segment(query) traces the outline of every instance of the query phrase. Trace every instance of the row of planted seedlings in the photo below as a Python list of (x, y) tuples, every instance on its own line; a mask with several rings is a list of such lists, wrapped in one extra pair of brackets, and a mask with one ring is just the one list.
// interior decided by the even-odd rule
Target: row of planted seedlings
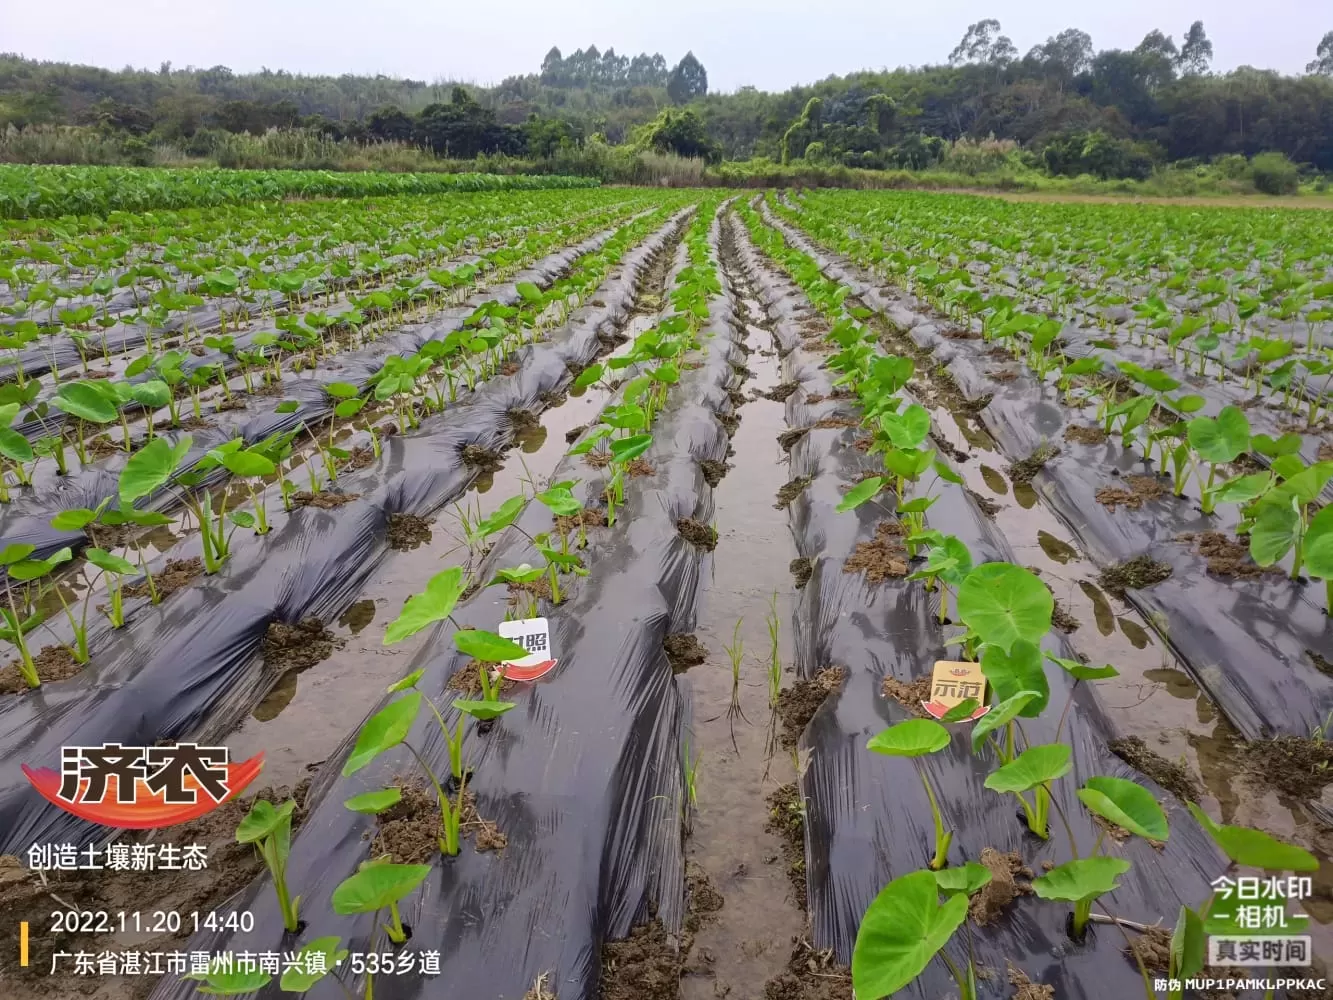
[[(1011, 323), (1031, 322), (1025, 309), (1037, 310), (1040, 322), (1086, 320), (1092, 331), (1056, 327), (1062, 341), (1079, 334), (1094, 348), (1108, 343), (1123, 354), (1137, 346), (1146, 365), (1165, 368), (1159, 350), (1181, 378), (1216, 382), (1217, 391), (1249, 406), (1259, 403), (1272, 411), (1271, 424), (1294, 424), (1299, 417), (1309, 430), (1328, 420), (1329, 389), (1333, 381), (1333, 345), (1324, 342), (1333, 316), (1333, 283), (1317, 261), (1310, 272), (1275, 271), (1260, 297), (1237, 292), (1236, 283), (1245, 278), (1210, 256), (1208, 277), (1174, 273), (1166, 283), (1182, 295), (1178, 301), (1152, 288), (1110, 295), (1079, 283), (1077, 266), (1040, 272), (1040, 276), (1014, 277), (1011, 266), (1023, 255), (1010, 245), (1001, 253), (974, 230), (971, 217), (944, 235), (935, 228), (933, 215), (918, 228), (902, 218), (882, 219), (834, 199), (806, 203), (801, 215), (787, 211), (788, 220), (810, 219), (827, 241), (867, 243), (867, 232), (893, 233), (891, 246), (866, 247), (879, 267), (957, 316), (977, 311), (983, 302), (993, 309), (1007, 307), (1018, 315), (1003, 317)], [(1246, 326), (1262, 308), (1274, 312), (1274, 322), (1300, 322), (1298, 331)], [(858, 232), (850, 235), (841, 227), (854, 224)]]
[[(903, 388), (915, 369), (911, 357), (882, 353), (875, 332), (841, 307), (850, 289), (824, 278), (817, 263), (750, 219), (754, 233), (826, 317), (835, 351), (822, 362), (799, 347), (786, 356), (789, 378), (801, 386), (788, 403), (792, 416), (824, 420), (849, 410), (870, 435), (864, 450), (844, 441), (826, 449), (816, 437), (820, 423), (792, 448), (793, 472), (810, 481), (792, 510), (800, 548), (818, 556), (806, 593), (809, 620), (828, 624), (797, 641), (807, 676), (829, 662), (848, 665), (841, 697), (807, 729), (806, 828), (816, 944), (850, 955), (855, 996), (876, 999), (905, 989), (929, 997), (951, 988), (965, 998), (1005, 993), (995, 974), (1006, 961), (1010, 986), (1027, 986), (1031, 975), (1063, 995), (1120, 998), (1139, 986), (1154, 997), (1148, 968), (1158, 939), (1169, 938), (1170, 964), (1150, 971), (1188, 978), (1203, 967), (1204, 933), (1236, 933), (1230, 918), (1208, 918), (1207, 884), (1225, 864), (1202, 836), (1201, 826), (1232, 862), (1275, 870), (1313, 871), (1314, 856), (1255, 831), (1214, 824), (1194, 803), (1187, 804), (1198, 826), (1104, 749), (1110, 730), (1089, 683), (1115, 675), (1114, 665), (1089, 666), (1050, 630), (1054, 598), (1037, 576), (1005, 559), (1006, 547), (929, 446), (930, 416)], [(970, 740), (956, 740), (949, 727), (972, 720), (983, 700), (970, 698), (937, 721), (921, 712), (932, 661), (947, 656), (978, 664), (990, 692), (988, 712), (971, 722)], [(1173, 935), (1154, 923), (1180, 907)], [(996, 796), (1017, 798), (1016, 824)], [(908, 811), (904, 801), (913, 782), (924, 792)], [(797, 345), (799, 333), (789, 324), (783, 339)], [(878, 893), (866, 877), (892, 880)], [(935, 483), (920, 480), (933, 467)]]
[[(298, 306), (347, 288), (364, 292), (366, 282), (387, 278), (413, 259), (439, 255), (460, 237), (457, 225), (480, 213), (498, 220), (549, 200), (559, 205), (606, 206), (607, 195), (575, 196), (563, 194), (517, 197), (478, 194), (396, 200), (374, 206), (374, 212), (357, 203), (306, 209), (299, 218), (268, 217), (263, 238), (247, 245), (218, 247), (181, 243), (179, 231), (164, 237), (160, 260), (144, 261), (122, 274), (101, 274), (69, 295), (45, 282), (26, 290), (26, 300), (0, 307), (0, 314), (28, 323), (9, 332), (24, 344), (35, 340), (34, 329), (55, 337), (63, 326), (85, 341), (91, 333), (119, 327), (115, 340), (131, 334), (123, 328), (138, 323), (148, 326), (147, 337), (168, 329), (189, 336), (200, 328), (225, 333), (243, 329), (253, 317), (289, 302)], [(23, 378), (22, 369), (9, 376)]]
[[(459, 391), (495, 375), (510, 355), (564, 322), (571, 307), (591, 294), (622, 254), (661, 221), (656, 214), (625, 227), (578, 260), (571, 271), (543, 290), (531, 281), (517, 282), (512, 306), (488, 299), (467, 309), (460, 325), (441, 339), (425, 341), (413, 355), (390, 354), (360, 385), (346, 381), (320, 383), (322, 409), (300, 406), (299, 400), (262, 404), (269, 424), (251, 435), (211, 437), (196, 447), (190, 434), (175, 440), (151, 439), (123, 463), (113, 494), (92, 508), (64, 508), (49, 521), (52, 532), (114, 535), (171, 524), (161, 503), (152, 511), (137, 511), (135, 504), (173, 482), (187, 491), (170, 497), (182, 502), (201, 535), (203, 571), (215, 574), (229, 556), (232, 535), (241, 527), (263, 536), (272, 531), (267, 486), (277, 485), (283, 511), (290, 512), (296, 502), (319, 503), (322, 490), (336, 485), (339, 467), (379, 457), (385, 426), (409, 431), (425, 416), (457, 401)], [(24, 678), (31, 687), (39, 682), (27, 634), (55, 609), (56, 597), (73, 632), (69, 651), (79, 665), (89, 661), (87, 611), (98, 591), (90, 585), (83, 594), (82, 611), (66, 603), (60, 580), (49, 578), (56, 567), (73, 560), (73, 547), (63, 546), (52, 555), (33, 560), (34, 549), (18, 543), (0, 556), (0, 564), (16, 567), (10, 578), (28, 585), (11, 598), (7, 637), (18, 647)], [(126, 553), (92, 546), (84, 554), (102, 573), (112, 599), (109, 615), (113, 628), (124, 626), (121, 595), (126, 575), (146, 568), (142, 545), (133, 544), (137, 565), (127, 563)], [(227, 475), (240, 482), (251, 510), (229, 509), (231, 490), (208, 488)], [(339, 425), (364, 428), (368, 442), (349, 449), (336, 436)], [(138, 587), (157, 600), (150, 571)], [(285, 423), (300, 410), (295, 428), (273, 430), (273, 422)], [(331, 417), (326, 437), (319, 425)], [(356, 370), (344, 367), (346, 379)]]
[[(66, 382), (15, 430), (18, 412), (10, 402), (0, 413), (0, 466), (10, 465), (20, 485), (39, 488), (45, 484), (36, 474), (45, 468), (47, 480), (68, 474), (71, 466), (67, 447), (82, 466), (114, 449), (130, 452), (138, 431), (151, 441), (157, 427), (158, 409), (166, 407), (164, 430), (180, 430), (244, 405), (241, 397), (280, 391), (284, 368), (296, 373), (315, 367), (342, 352), (358, 350), (413, 319), (419, 319), (458, 303), (479, 283), (494, 281), (551, 248), (587, 233), (588, 223), (559, 225), (555, 230), (447, 269), (433, 269), (427, 282), (414, 281), (393, 296), (375, 291), (362, 303), (334, 313), (312, 312), (300, 317), (282, 317), (274, 329), (257, 332), (242, 345), (229, 336), (197, 354), (174, 347), (159, 354), (148, 350), (129, 363), (124, 380), (106, 379)], [(8, 499), (9, 487), (2, 487), (0, 498)], [(144, 413), (143, 426), (131, 417)], [(415, 313), (405, 311), (415, 302)]]
[[(384, 557), (401, 521), (418, 522), (466, 491), (484, 462), (512, 440), (515, 429), (509, 411), (517, 407), (534, 414), (550, 401), (551, 384), (571, 377), (557, 350), (529, 344), (519, 352), (520, 368), (514, 377), (497, 376), (499, 357), (486, 361), (485, 380), (455, 404), (423, 416), (426, 385), (419, 385), (410, 402), (395, 403), (396, 414), (417, 406), (416, 428), (385, 440), (379, 459), (341, 473), (333, 503), (300, 505), (288, 515), (271, 508), (261, 521), (268, 530), (258, 536), (261, 506), (277, 507), (271, 490), (257, 495), (255, 507), (222, 517), (202, 500), (203, 533), (179, 545), (171, 555), (203, 564), (209, 545), (224, 536), (229, 553), (211, 572), (155, 607), (148, 596), (125, 604), (126, 628), (113, 629), (98, 621), (101, 633), (89, 636), (90, 666), (66, 682), (52, 684), (0, 706), (0, 812), (5, 813), (5, 842), (11, 849), (24, 840), (68, 831), (64, 816), (35, 807), (23, 791), (19, 764), (54, 752), (60, 741), (101, 732), (110, 740), (159, 740), (228, 732), (278, 679), (265, 673), (256, 656), (272, 623), (334, 620)], [(265, 478), (253, 450), (235, 449), (208, 456), (251, 482)], [(526, 275), (545, 284), (571, 261), (562, 257)], [(162, 446), (156, 481), (169, 476), (179, 456)], [(27, 578), (43, 569), (30, 556), (13, 564)], [(500, 292), (510, 304), (521, 301), (522, 280)], [(673, 218), (651, 237), (660, 244), (679, 223)], [(490, 305), (486, 329), (499, 329), (498, 306)], [(78, 624), (59, 622), (64, 641)], [(395, 378), (390, 395), (408, 388)], [(384, 381), (374, 381), (371, 395), (380, 395)], [(238, 527), (245, 530), (237, 546), (231, 536)], [(482, 339), (479, 328), (471, 331), (468, 343)], [(436, 399), (446, 390), (428, 382)], [(536, 357), (541, 371), (528, 372)]]
[[(1199, 393), (1180, 393), (1174, 379), (1140, 365), (1123, 365), (1126, 398), (1111, 402), (1105, 382), (1088, 381), (1098, 363), (1064, 359), (1047, 345), (1041, 328), (1007, 334), (987, 316), (981, 340), (956, 339), (905, 304), (887, 300), (847, 271), (826, 260), (824, 264), (858, 286), (904, 329), (914, 344), (940, 362), (972, 401), (990, 400), (977, 417), (1013, 461), (1037, 467), (1032, 477), (1039, 496), (1067, 526), (1113, 588), (1121, 592), (1169, 642), (1198, 682), (1248, 740), (1283, 733), (1305, 736), (1321, 726), (1333, 704), (1333, 690), (1322, 651), (1333, 641), (1333, 624), (1327, 612), (1333, 524), (1326, 506), (1333, 462), (1304, 457), (1299, 435), (1255, 433), (1246, 410), (1232, 404), (1197, 417)], [(995, 350), (1024, 361), (1026, 372), (993, 368)]]
[[(623, 213), (624, 203), (591, 212), (568, 213), (569, 205), (556, 202), (511, 215), (514, 226), (496, 236), (496, 212), (477, 211), (455, 228), (448, 246), (418, 247), (408, 243), (390, 268), (368, 286), (358, 277), (356, 290), (346, 287), (351, 279), (331, 279), (340, 291), (327, 287), (322, 308), (303, 309), (298, 290), (283, 298), (287, 311), (257, 317), (257, 323), (231, 333), (214, 327), (205, 335), (195, 328), (156, 335), (141, 326), (117, 339), (115, 364), (107, 337), (100, 339), (104, 364), (90, 372), (82, 338), (75, 341), (70, 364), (81, 362), (83, 378), (48, 385), (23, 377), (0, 389), (0, 402), (20, 402), (24, 411), (16, 429), (36, 444), (60, 435), (68, 414), (67, 401), (76, 405), (103, 381), (122, 374), (127, 387), (113, 403), (147, 405), (151, 400), (136, 400), (130, 393), (148, 394), (160, 381), (180, 391), (190, 390), (196, 418), (200, 415), (199, 393), (219, 389), (232, 403), (229, 377), (239, 371), (247, 391), (257, 379), (269, 382), (267, 371), (288, 358), (294, 368), (315, 364), (342, 342), (356, 346), (379, 330), (408, 321), (410, 310), (437, 309), (480, 275), (492, 269), (501, 273), (562, 239), (581, 226), (604, 224)], [(310, 272), (291, 279), (298, 285), (310, 279), (318, 286), (327, 286), (321, 274), (341, 270), (337, 261), (311, 265)], [(232, 271), (214, 272), (217, 284), (248, 300), (255, 293), (237, 291), (237, 277)], [(454, 259), (452, 267), (442, 267), (453, 252), (471, 246), (476, 252)], [(15, 467), (20, 484), (24, 481), (24, 469)], [(317, 305), (312, 296), (304, 305)]]
[[(1102, 362), (1112, 378), (1134, 377), (1146, 368), (1155, 382), (1187, 382), (1201, 391), (1189, 394), (1185, 415), (1201, 411), (1212, 417), (1225, 404), (1244, 406), (1273, 438), (1300, 431), (1302, 449), (1312, 461), (1323, 443), (1317, 432), (1326, 419), (1327, 389), (1333, 377), (1333, 357), (1326, 349), (1297, 358), (1292, 341), (1252, 334), (1238, 355), (1247, 358), (1245, 381), (1237, 380), (1222, 366), (1205, 367), (1205, 355), (1197, 354), (1195, 367), (1182, 347), (1193, 338), (1216, 343), (1223, 320), (1203, 310), (1177, 315), (1153, 300), (1135, 303), (1134, 313), (1146, 317), (1136, 344), (1133, 324), (1126, 327), (1128, 341), (1117, 339), (1106, 317), (1096, 313), (1093, 331), (1067, 322), (1088, 314), (1059, 296), (1030, 295), (1017, 297), (1002, 285), (997, 292), (993, 273), (979, 278), (958, 255), (964, 252), (959, 245), (944, 260), (919, 246), (909, 232), (871, 221), (865, 213), (847, 213), (847, 205), (810, 205), (800, 215), (779, 209), (787, 220), (807, 227), (822, 241), (867, 262), (911, 293), (918, 294), (948, 315), (965, 323), (984, 315), (994, 335), (1032, 340), (1034, 358), (1050, 366), (1061, 349), (1071, 354), (1077, 368), (1070, 377), (1097, 373), (1090, 355), (1102, 349), (1113, 352), (1125, 374), (1113, 368), (1111, 358)], [(1261, 400), (1261, 389), (1273, 396), (1264, 407), (1254, 409)], [(1306, 391), (1309, 381), (1317, 377), (1323, 382)], [(1156, 353), (1165, 345), (1165, 358)]]
[[(660, 647), (673, 606), (685, 602), (698, 574), (652, 574), (644, 566), (685, 544), (665, 508), (694, 512), (699, 468), (674, 446), (685, 430), (697, 441), (691, 452), (718, 460), (725, 451), (725, 433), (711, 416), (713, 435), (702, 435), (703, 397), (727, 406), (722, 384), (732, 377), (726, 335), (719, 330), (716, 269), (708, 259), (716, 198), (704, 204), (685, 238), (685, 258), (673, 270), (671, 295), (656, 324), (606, 361), (586, 366), (572, 385), (607, 394), (607, 405), (549, 482), (510, 499), (468, 529), (469, 561), (436, 574), (385, 630), (386, 646), (431, 627), (428, 643), (312, 790), (313, 810), (271, 888), (256, 883), (239, 904), (261, 912), (257, 935), (209, 935), (209, 948), (233, 949), (273, 938), (280, 915), (291, 932), (296, 914), (283, 902), (299, 889), (306, 900), (304, 938), (402, 954), (404, 944), (443, 951), (438, 978), (397, 980), (394, 988), (426, 996), (437, 981), (468, 995), (520, 995), (538, 979), (585, 996), (595, 983), (590, 950), (638, 911), (638, 898), (617, 899), (659, 877), (679, 897), (684, 883), (679, 841), (681, 782), (675, 740), (680, 708)], [(529, 686), (501, 664), (532, 652), (497, 635), (498, 621), (547, 616), (558, 671)], [(271, 985), (268, 976), (242, 977), (221, 969), (200, 977), (212, 991), (243, 993)], [(345, 970), (338, 986), (346, 996), (375, 994), (375, 971)], [(424, 821), (432, 836), (410, 844), (393, 833), (409, 816)], [(350, 901), (342, 873), (385, 887), (372, 896)], [(525, 942), (522, 962), (496, 965), (493, 953), (511, 939)], [(191, 995), (189, 982), (163, 982), (155, 998)], [(527, 941), (531, 928), (553, 921), (563, 932)], [(599, 350), (590, 330), (585, 347)]]
[[(118, 453), (98, 467), (86, 469), (74, 484), (87, 500), (85, 507), (69, 512), (68, 502), (53, 504), (49, 493), (11, 511), (0, 511), (6, 539), (33, 546), (40, 559), (86, 542), (89, 525), (126, 530), (129, 516), (139, 528), (154, 526), (104, 503), (117, 495), (116, 469), (124, 476), (139, 453), (148, 452), (142, 462), (155, 465), (172, 456), (173, 472), (195, 477), (193, 487), (216, 485), (231, 472), (223, 463), (210, 460), (208, 452), (217, 448), (256, 451), (266, 462), (305, 461), (316, 451), (322, 466), (332, 477), (338, 464), (356, 456), (335, 444), (332, 426), (326, 440), (318, 430), (330, 417), (366, 423), (376, 411), (396, 410), (395, 430), (412, 426), (414, 409), (443, 405), (454, 398), (460, 385), (471, 385), (482, 372), (495, 369), (506, 350), (532, 334), (531, 319), (545, 304), (545, 296), (533, 281), (519, 281), (511, 291), (512, 302), (527, 302), (524, 321), (509, 327), (504, 323), (515, 315), (484, 292), (473, 293), (471, 300), (445, 313), (439, 322), (382, 336), (371, 347), (339, 356), (340, 380), (326, 384), (318, 371), (286, 376), (280, 390), (290, 398), (275, 406), (267, 393), (251, 396), (248, 408), (221, 411), (185, 445), (181, 431), (159, 434), (129, 455)], [(535, 277), (545, 286), (577, 260), (605, 245), (613, 234), (607, 231), (547, 258)], [(217, 522), (216, 543), (206, 557), (210, 568), (225, 555), (226, 501), (205, 493), (195, 526)], [(158, 488), (148, 499), (156, 515), (181, 501), (178, 494)], [(375, 388), (374, 410), (357, 416), (367, 402), (354, 399), (373, 380)], [(297, 485), (280, 476), (284, 506), (289, 507)], [(373, 431), (365, 449), (378, 451), (380, 435)], [(641, 235), (652, 222), (641, 217), (632, 229)], [(319, 479), (310, 467), (311, 492), (319, 491)], [(402, 403), (422, 395), (420, 404)]]

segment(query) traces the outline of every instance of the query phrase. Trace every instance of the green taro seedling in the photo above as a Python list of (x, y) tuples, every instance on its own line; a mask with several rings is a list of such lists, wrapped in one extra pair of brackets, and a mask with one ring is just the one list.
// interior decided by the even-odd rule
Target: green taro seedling
[[(868, 749), (884, 755), (913, 758), (928, 755), (945, 749), (950, 743), (949, 731), (937, 721), (925, 719), (909, 719), (889, 727), (871, 739), (867, 745)], [(946, 830), (935, 791), (924, 769), (916, 767), (925, 789), (931, 809), (935, 834), (934, 852), (928, 867), (934, 872), (947, 866), (947, 857), (952, 838), (952, 831)]]
[(286, 869), (290, 853), (292, 820), (296, 805), (295, 800), (289, 800), (277, 807), (263, 799), (258, 799), (236, 830), (237, 843), (254, 844), (273, 880), (285, 928), (288, 932), (295, 933), (299, 930), (299, 911), (300, 897), (291, 897), (286, 879)]
[(408, 938), (408, 932), (402, 921), (399, 904), (427, 878), (432, 870), (430, 865), (420, 864), (416, 865), (398, 864), (379, 859), (361, 864), (357, 873), (340, 883), (332, 893), (331, 902), (334, 912), (340, 915), (376, 913), (388, 907), (390, 914), (390, 923), (382, 925), (392, 943), (398, 945), (404, 944)]
[[(0, 566), (6, 567), (10, 581), (23, 584), (22, 588), (11, 585), (6, 588), (7, 605), (0, 607), (0, 616), (4, 623), (0, 630), (0, 638), (14, 644), (20, 654), (19, 673), (30, 688), (38, 688), (41, 682), (26, 636), (44, 621), (44, 614), (38, 607), (41, 587), (31, 585), (49, 574), (58, 565), (72, 559), (72, 550), (66, 546), (46, 559), (31, 559), (35, 546), (25, 543), (8, 545), (0, 551)], [(85, 658), (79, 662), (87, 663), (86, 642), (83, 647)]]
[[(299, 950), (279, 980), (279, 989), (287, 993), (304, 994), (336, 969), (339, 963), (348, 957), (349, 951), (341, 946), (341, 940), (335, 935), (314, 940)], [(269, 985), (273, 976), (259, 971), (237, 971), (220, 956), (215, 958), (209, 971), (186, 974), (184, 979), (202, 983), (198, 990), (201, 994), (220, 996), (239, 996), (248, 995)], [(342, 983), (336, 979), (345, 996), (355, 1000)]]

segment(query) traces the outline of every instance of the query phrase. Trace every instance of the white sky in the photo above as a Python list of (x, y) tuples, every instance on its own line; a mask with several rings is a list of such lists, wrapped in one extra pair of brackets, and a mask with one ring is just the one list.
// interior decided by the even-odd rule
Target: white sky
[(30, 57), (118, 68), (128, 65), (156, 69), (164, 59), (179, 67), (225, 65), (240, 73), (267, 68), (312, 73), (374, 73), (432, 81), (443, 77), (490, 85), (508, 75), (533, 71), (553, 43), (565, 53), (593, 44), (625, 54), (661, 52), (672, 65), (690, 48), (706, 67), (711, 91), (729, 91), (747, 83), (771, 91), (853, 70), (942, 63), (971, 22), (996, 17), (1021, 54), (1067, 26), (1089, 32), (1096, 48), (1132, 48), (1153, 27), (1180, 40), (1191, 21), (1201, 18), (1214, 47), (1213, 70), (1226, 71), (1242, 64), (1300, 74), (1326, 31), (1333, 30), (1333, 7), (1325, 0), (1189, 0), (1133, 0), (1095, 4), (967, 0), (903, 3), (890, 0), (638, 0), (616, 3), (609, 0), (511, 0), (499, 4), (429, 0), (0, 0), (0, 49)]

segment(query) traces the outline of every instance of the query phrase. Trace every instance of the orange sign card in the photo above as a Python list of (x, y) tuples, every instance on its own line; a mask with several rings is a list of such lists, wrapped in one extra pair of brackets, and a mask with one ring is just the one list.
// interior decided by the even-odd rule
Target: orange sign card
[(978, 663), (962, 661), (936, 661), (932, 674), (931, 699), (922, 703), (927, 712), (939, 720), (951, 709), (969, 699), (975, 700), (979, 707), (969, 718), (975, 720), (988, 712), (990, 707), (985, 704), (986, 694), (986, 681)]

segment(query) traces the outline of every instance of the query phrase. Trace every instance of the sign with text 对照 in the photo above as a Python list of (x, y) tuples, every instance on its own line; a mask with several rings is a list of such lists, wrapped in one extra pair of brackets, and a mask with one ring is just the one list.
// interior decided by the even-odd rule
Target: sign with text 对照
[(534, 680), (553, 670), (558, 661), (552, 656), (553, 651), (548, 620), (543, 617), (507, 621), (500, 623), (497, 629), (497, 634), (522, 646), (529, 651), (529, 655), (517, 660), (505, 661), (500, 670), (505, 678), (522, 681)]

